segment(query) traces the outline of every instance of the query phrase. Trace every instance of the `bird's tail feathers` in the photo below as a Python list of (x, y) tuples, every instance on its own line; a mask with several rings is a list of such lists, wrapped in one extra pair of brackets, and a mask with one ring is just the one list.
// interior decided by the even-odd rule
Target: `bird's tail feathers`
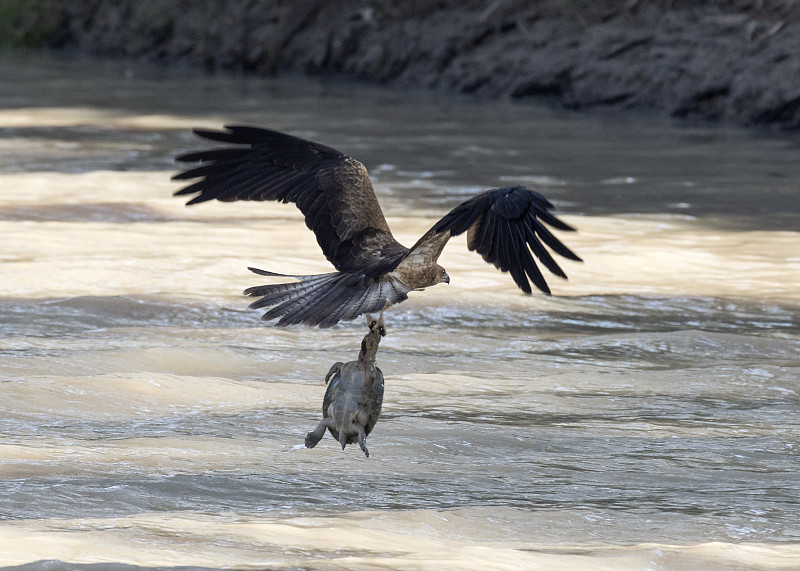
[(325, 328), (330, 327), (342, 320), (350, 320), (366, 313), (376, 312), (406, 299), (410, 289), (394, 277), (387, 275), (375, 277), (340, 272), (303, 276), (287, 275), (249, 267), (252, 272), (265, 276), (294, 278), (298, 281), (252, 287), (245, 290), (244, 295), (261, 298), (250, 305), (252, 309), (270, 308), (261, 318), (265, 320), (279, 318), (278, 326), (303, 324)]
[(303, 276), (284, 274), (269, 271), (252, 267), (247, 268), (252, 272), (261, 275), (273, 277), (287, 277), (291, 278), (300, 279), (308, 277), (316, 277), (320, 276), (329, 275), (330, 274), (322, 274), (315, 276)]

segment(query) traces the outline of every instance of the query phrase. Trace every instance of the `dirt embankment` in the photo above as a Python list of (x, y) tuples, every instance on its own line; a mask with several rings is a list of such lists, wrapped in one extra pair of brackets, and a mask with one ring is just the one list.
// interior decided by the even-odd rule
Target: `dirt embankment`
[(545, 98), (564, 107), (634, 109), (681, 117), (694, 117), (746, 125), (770, 124), (788, 128), (800, 127), (800, 5), (792, 0), (723, 0), (700, 2), (689, 0), (498, 0), (483, 2), (464, 0), (423, 1), (269, 0), (182, 0), (76, 0), (66, 3), (49, 0), (10, 0), (0, 17), (5, 43), (70, 47), (96, 54), (133, 57), (203, 66), (209, 69), (241, 69), (266, 75), (288, 70), (312, 74), (336, 74), (391, 85), (413, 86), (488, 97)]

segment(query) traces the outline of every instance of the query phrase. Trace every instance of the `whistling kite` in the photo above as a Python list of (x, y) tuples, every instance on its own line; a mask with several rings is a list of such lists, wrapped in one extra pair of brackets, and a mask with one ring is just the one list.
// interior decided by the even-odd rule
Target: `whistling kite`
[(275, 131), (245, 126), (225, 126), (226, 131), (194, 130), (200, 137), (229, 144), (246, 145), (193, 152), (177, 157), (180, 162), (201, 162), (199, 166), (173, 176), (175, 180), (200, 179), (175, 193), (179, 195), (197, 194), (186, 205), (215, 199), (227, 202), (241, 200), (294, 202), (305, 216), (306, 225), (313, 231), (326, 258), (334, 265), (336, 272), (305, 276), (290, 276), (249, 267), (259, 275), (294, 278), (298, 281), (247, 288), (243, 294), (262, 298), (249, 305), (253, 308), (269, 308), (262, 319), (281, 318), (276, 325), (304, 324), (326, 328), (366, 313), (377, 312), (407, 299), (408, 292), (450, 281), (447, 272), (436, 262), (450, 237), (467, 232), (468, 247), (511, 276), (522, 291), (531, 294), (529, 279), (544, 293), (551, 293), (533, 258), (532, 253), (556, 276), (567, 277), (541, 242), (560, 255), (577, 261), (581, 259), (552, 235), (542, 222), (561, 230), (574, 230), (549, 212), (553, 205), (542, 195), (519, 185), (484, 191), (455, 207), (409, 249), (395, 240), (381, 210), (365, 167), (359, 161), (329, 147)]

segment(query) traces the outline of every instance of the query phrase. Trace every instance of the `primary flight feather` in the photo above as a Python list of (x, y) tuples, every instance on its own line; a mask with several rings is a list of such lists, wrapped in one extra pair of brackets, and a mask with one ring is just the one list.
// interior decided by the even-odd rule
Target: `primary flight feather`
[(187, 206), (214, 199), (227, 202), (241, 200), (294, 202), (305, 217), (306, 226), (313, 231), (326, 258), (332, 263), (337, 272), (306, 276), (292, 276), (248, 268), (259, 275), (293, 278), (297, 281), (248, 288), (244, 294), (261, 298), (249, 306), (268, 309), (263, 319), (279, 318), (277, 325), (303, 324), (328, 327), (363, 314), (377, 312), (407, 299), (409, 292), (449, 281), (449, 276), (437, 261), (450, 237), (467, 232), (468, 247), (514, 279), (520, 290), (531, 294), (531, 282), (544, 293), (551, 293), (533, 255), (553, 274), (567, 278), (543, 243), (565, 259), (581, 260), (548, 230), (545, 224), (561, 230), (574, 230), (549, 212), (553, 206), (543, 195), (519, 185), (484, 191), (451, 210), (409, 249), (395, 240), (381, 210), (365, 167), (359, 161), (327, 146), (275, 131), (246, 126), (225, 126), (225, 131), (195, 130), (196, 134), (206, 139), (239, 146), (212, 149), (180, 155), (176, 160), (201, 164), (172, 177), (176, 180), (197, 180), (174, 195), (193, 195)]

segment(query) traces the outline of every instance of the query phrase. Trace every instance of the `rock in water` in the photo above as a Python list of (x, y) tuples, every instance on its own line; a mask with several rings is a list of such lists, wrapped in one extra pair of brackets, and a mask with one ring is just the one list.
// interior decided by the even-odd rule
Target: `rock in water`
[(338, 362), (333, 365), (325, 377), (325, 381), (328, 385), (322, 407), (323, 419), (314, 430), (306, 435), (305, 444), (307, 448), (313, 448), (322, 438), (327, 428), (335, 439), (339, 441), (343, 450), (347, 444), (358, 442), (365, 455), (369, 458), (369, 452), (366, 445), (366, 438), (371, 432), (378, 420), (381, 410), (384, 391), (384, 380), (382, 372), (376, 365), (376, 357), (381, 337), (386, 334), (382, 315), (377, 319), (367, 314), (368, 333), (363, 338), (358, 360), (345, 363)]

